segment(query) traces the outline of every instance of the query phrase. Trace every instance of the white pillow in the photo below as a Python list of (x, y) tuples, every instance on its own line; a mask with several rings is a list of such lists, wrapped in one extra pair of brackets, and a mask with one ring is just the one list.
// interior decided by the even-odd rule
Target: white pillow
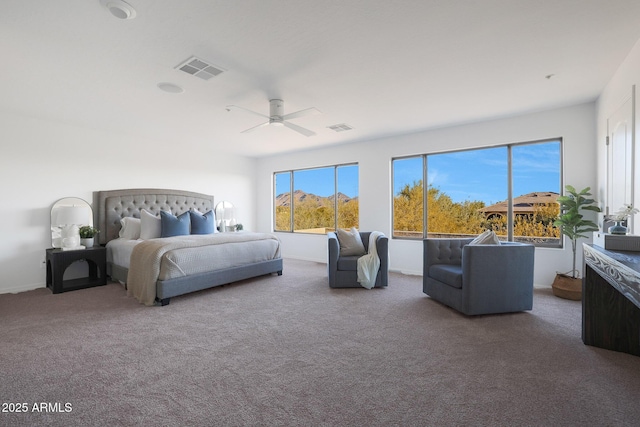
[(487, 230), (482, 233), (469, 243), (469, 245), (500, 245), (500, 242), (495, 232), (491, 230)]
[(121, 228), (119, 232), (119, 237), (125, 239), (132, 240), (136, 240), (140, 238), (141, 230), (141, 220), (137, 218), (129, 217), (125, 217), (120, 220)]
[(161, 237), (161, 220), (159, 216), (156, 216), (149, 212), (144, 209), (142, 209), (140, 214), (141, 226), (140, 238), (144, 240)]
[(356, 256), (364, 255), (366, 252), (358, 230), (354, 227), (349, 231), (342, 229), (337, 229), (337, 235), (340, 246), (340, 256)]

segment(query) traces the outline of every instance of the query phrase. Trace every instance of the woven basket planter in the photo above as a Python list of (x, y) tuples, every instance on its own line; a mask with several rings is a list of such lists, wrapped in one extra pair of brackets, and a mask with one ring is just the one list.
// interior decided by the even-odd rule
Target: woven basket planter
[(582, 299), (582, 279), (578, 278), (573, 278), (569, 276), (562, 274), (557, 274), (552, 285), (553, 294), (558, 297), (571, 300), (575, 300), (577, 301)]

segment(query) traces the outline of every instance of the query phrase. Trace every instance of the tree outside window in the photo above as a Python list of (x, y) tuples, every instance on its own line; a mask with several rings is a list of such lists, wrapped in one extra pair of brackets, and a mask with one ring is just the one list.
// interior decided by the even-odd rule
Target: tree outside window
[[(459, 237), (474, 236), (488, 229), (494, 230), (501, 238), (533, 243), (539, 245), (557, 247), (561, 245), (560, 232), (552, 223), (559, 213), (557, 199), (561, 187), (561, 139), (445, 153), (430, 154), (393, 160), (394, 200), (393, 236), (402, 238), (445, 237)], [(425, 228), (420, 204), (427, 212)], [(422, 184), (424, 175), (427, 180), (426, 195)], [(513, 189), (509, 195), (509, 183)]]
[(358, 227), (359, 210), (358, 195), (358, 164), (349, 164), (274, 173), (275, 203), (275, 231), (292, 231), (298, 233), (305, 233), (324, 234), (329, 231), (334, 231), (336, 227), (345, 228)]

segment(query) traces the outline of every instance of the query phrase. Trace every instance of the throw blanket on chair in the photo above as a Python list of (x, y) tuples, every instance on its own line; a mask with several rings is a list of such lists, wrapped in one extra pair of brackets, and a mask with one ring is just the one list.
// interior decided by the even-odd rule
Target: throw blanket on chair
[(369, 237), (368, 254), (364, 255), (357, 260), (357, 281), (365, 288), (370, 289), (375, 286), (377, 275), (380, 265), (380, 259), (377, 252), (377, 239), (379, 236), (383, 236), (383, 233), (376, 231), (372, 231)]

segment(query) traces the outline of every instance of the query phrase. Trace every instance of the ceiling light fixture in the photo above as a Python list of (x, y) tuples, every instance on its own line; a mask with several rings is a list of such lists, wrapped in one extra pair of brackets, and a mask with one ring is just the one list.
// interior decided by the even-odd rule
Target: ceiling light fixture
[(168, 93), (172, 93), (176, 94), (183, 93), (184, 89), (181, 87), (175, 84), (167, 82), (162, 82), (157, 84), (158, 88)]
[(101, 4), (115, 17), (119, 19), (126, 20), (133, 19), (136, 15), (136, 11), (132, 6), (125, 2), (121, 0), (101, 0)]

